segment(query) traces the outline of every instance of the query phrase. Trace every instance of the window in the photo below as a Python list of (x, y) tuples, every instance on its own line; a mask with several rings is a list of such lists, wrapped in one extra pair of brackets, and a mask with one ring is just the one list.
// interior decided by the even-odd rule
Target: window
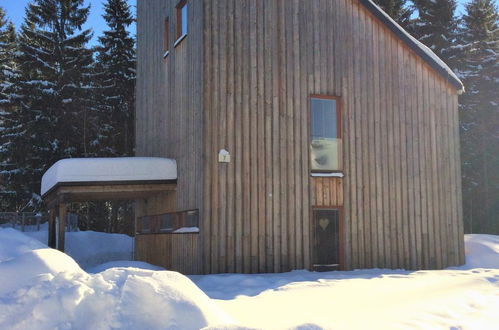
[(321, 96), (313, 96), (310, 98), (311, 114), (311, 169), (316, 172), (325, 171), (325, 172), (338, 171), (342, 171), (342, 150), (341, 127), (341, 116), (338, 104), (337, 99), (333, 97)]
[(142, 219), (142, 226), (141, 231), (145, 233), (147, 233), (151, 232), (151, 220), (149, 216), (144, 216)]
[(188, 6), (186, 0), (182, 0), (177, 4), (176, 9), (176, 38), (175, 47), (182, 40), (184, 39), (187, 34), (188, 26)]
[(170, 214), (164, 214), (160, 216), (160, 231), (163, 232), (169, 232), (173, 231), (173, 226), (172, 215)]
[(199, 209), (190, 210), (153, 215), (143, 216), (138, 218), (137, 227), (137, 234), (176, 234), (195, 233), (199, 233)]
[(169, 19), (167, 16), (164, 21), (163, 41), (163, 58), (166, 58), (169, 54), (169, 35), (170, 31), (169, 24)]
[(185, 223), (186, 228), (187, 227), (198, 227), (199, 225), (199, 211), (197, 210), (190, 210), (192, 211), (187, 211)]

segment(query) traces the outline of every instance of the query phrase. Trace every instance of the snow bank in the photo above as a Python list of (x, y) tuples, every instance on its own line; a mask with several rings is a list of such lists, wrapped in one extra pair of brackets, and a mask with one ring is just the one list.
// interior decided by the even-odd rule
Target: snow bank
[(156, 271), (165, 270), (164, 268), (150, 264), (145, 262), (137, 261), (132, 261), (119, 260), (107, 262), (91, 268), (85, 269), (88, 273), (99, 273), (111, 268), (133, 268), (147, 270), (152, 270)]
[(199, 329), (211, 325), (232, 323), (232, 320), (223, 311), (186, 277), (176, 272), (146, 270), (135, 268), (111, 268), (94, 275), (86, 273), (68, 255), (52, 249), (40, 248), (40, 243), (14, 230), (8, 229), (0, 229), (0, 245), (2, 256), (0, 263), (0, 329), (89, 329)]
[[(67, 232), (65, 238), (65, 252), (69, 255), (84, 269), (90, 268), (108, 262), (116, 260), (133, 260), (133, 238), (123, 234), (114, 234), (90, 231), (83, 231), (79, 232)], [(46, 244), (48, 237), (48, 231), (41, 231), (39, 232), (27, 232), (23, 234)]]
[(465, 244), (466, 264), (460, 269), (485, 268), (494, 268), (499, 269), (499, 236), (494, 235), (476, 234), (465, 235)]
[(138, 181), (150, 181), (173, 180), (177, 179), (177, 172), (176, 161), (172, 159), (153, 157), (121, 157), (117, 158), (76, 158), (60, 160), (50, 167), (42, 177), (41, 188), (41, 194), (43, 195), (59, 183), (78, 182)]
[(47, 246), (36, 239), (31, 238), (14, 229), (8, 228), (0, 228), (0, 262), (4, 261), (8, 259), (16, 257), (24, 253), (29, 252), (35, 249), (45, 248)]

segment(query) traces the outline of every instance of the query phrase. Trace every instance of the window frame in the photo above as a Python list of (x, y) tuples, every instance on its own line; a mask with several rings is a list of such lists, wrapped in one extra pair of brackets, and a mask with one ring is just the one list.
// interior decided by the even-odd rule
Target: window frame
[[(174, 44), (174, 48), (175, 47), (187, 36), (188, 32), (188, 16), (189, 18), (188, 9), (188, 5), (187, 0), (180, 0), (175, 7), (176, 13), (175, 35), (176, 40)], [(186, 32), (182, 31), (183, 20), (182, 17), (182, 11), (184, 7), (186, 7), (187, 13), (187, 22), (185, 22), (186, 26)]]
[[(341, 174), (343, 178), (344, 170), (343, 139), (344, 141), (342, 122), (343, 114), (343, 110), (342, 97), (334, 95), (316, 94), (310, 94), (308, 98), (309, 130), (310, 128), (309, 139), (309, 146), (311, 146), (312, 140), (312, 99), (335, 100), (336, 102), (336, 127), (337, 131), (338, 139), (341, 139), (342, 145), (340, 158), (340, 168), (336, 170), (324, 170), (310, 169), (310, 173), (317, 175), (322, 173), (327, 174), (332, 174), (334, 173)], [(309, 165), (311, 168), (311, 153), (309, 150)]]
[[(177, 211), (171, 211), (163, 214), (147, 215), (137, 217), (135, 231), (136, 235), (166, 234), (172, 234), (176, 235), (185, 234), (200, 234), (200, 214), (199, 209), (187, 209), (189, 210)], [(170, 216), (171, 228), (163, 227), (162, 218), (165, 216)], [(197, 231), (187, 232), (175, 232), (183, 227), (193, 227), (197, 228)], [(188, 215), (192, 215), (195, 217), (193, 223), (189, 223)], [(147, 226), (143, 225), (147, 222)]]
[(168, 57), (170, 48), (169, 49), (170, 43), (170, 21), (169, 17), (166, 17), (164, 20), (163, 33), (163, 58), (165, 59)]

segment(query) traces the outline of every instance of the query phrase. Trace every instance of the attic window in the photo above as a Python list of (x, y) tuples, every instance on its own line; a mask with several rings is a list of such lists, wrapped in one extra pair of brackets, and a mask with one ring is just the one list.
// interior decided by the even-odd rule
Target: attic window
[(187, 0), (182, 0), (177, 4), (176, 9), (176, 39), (175, 46), (176, 46), (187, 36), (188, 26), (188, 9)]
[(164, 21), (163, 41), (163, 58), (166, 58), (169, 54), (169, 35), (170, 31), (169, 24), (169, 19), (167, 16)]

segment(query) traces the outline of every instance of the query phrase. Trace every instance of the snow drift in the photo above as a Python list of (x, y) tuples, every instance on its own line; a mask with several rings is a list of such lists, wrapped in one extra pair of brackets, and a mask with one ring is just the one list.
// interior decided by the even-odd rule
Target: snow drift
[[(66, 232), (65, 252), (70, 256), (84, 269), (95, 267), (104, 263), (117, 260), (133, 260), (133, 238), (123, 234), (114, 234), (91, 231), (81, 231), (79, 232)], [(26, 232), (25, 235), (35, 239), (41, 244), (41, 247), (48, 247), (44, 244), (48, 242), (48, 230), (36, 232)], [(40, 246), (34, 246), (34, 248), (40, 248)]]
[(499, 268), (499, 236), (494, 235), (474, 234), (465, 235), (465, 244), (466, 264), (462, 267), (458, 267), (463, 269), (482, 268)]
[(0, 262), (0, 329), (7, 329), (84, 329), (157, 329), (161, 328), (178, 329), (198, 329), (215, 324), (230, 323), (231, 319), (188, 278), (176, 272), (143, 270), (138, 268), (112, 268), (93, 275), (87, 273), (80, 268), (70, 256), (52, 249), (40, 248), (39, 242), (11, 229), (0, 229), (0, 249), (2, 258)]

